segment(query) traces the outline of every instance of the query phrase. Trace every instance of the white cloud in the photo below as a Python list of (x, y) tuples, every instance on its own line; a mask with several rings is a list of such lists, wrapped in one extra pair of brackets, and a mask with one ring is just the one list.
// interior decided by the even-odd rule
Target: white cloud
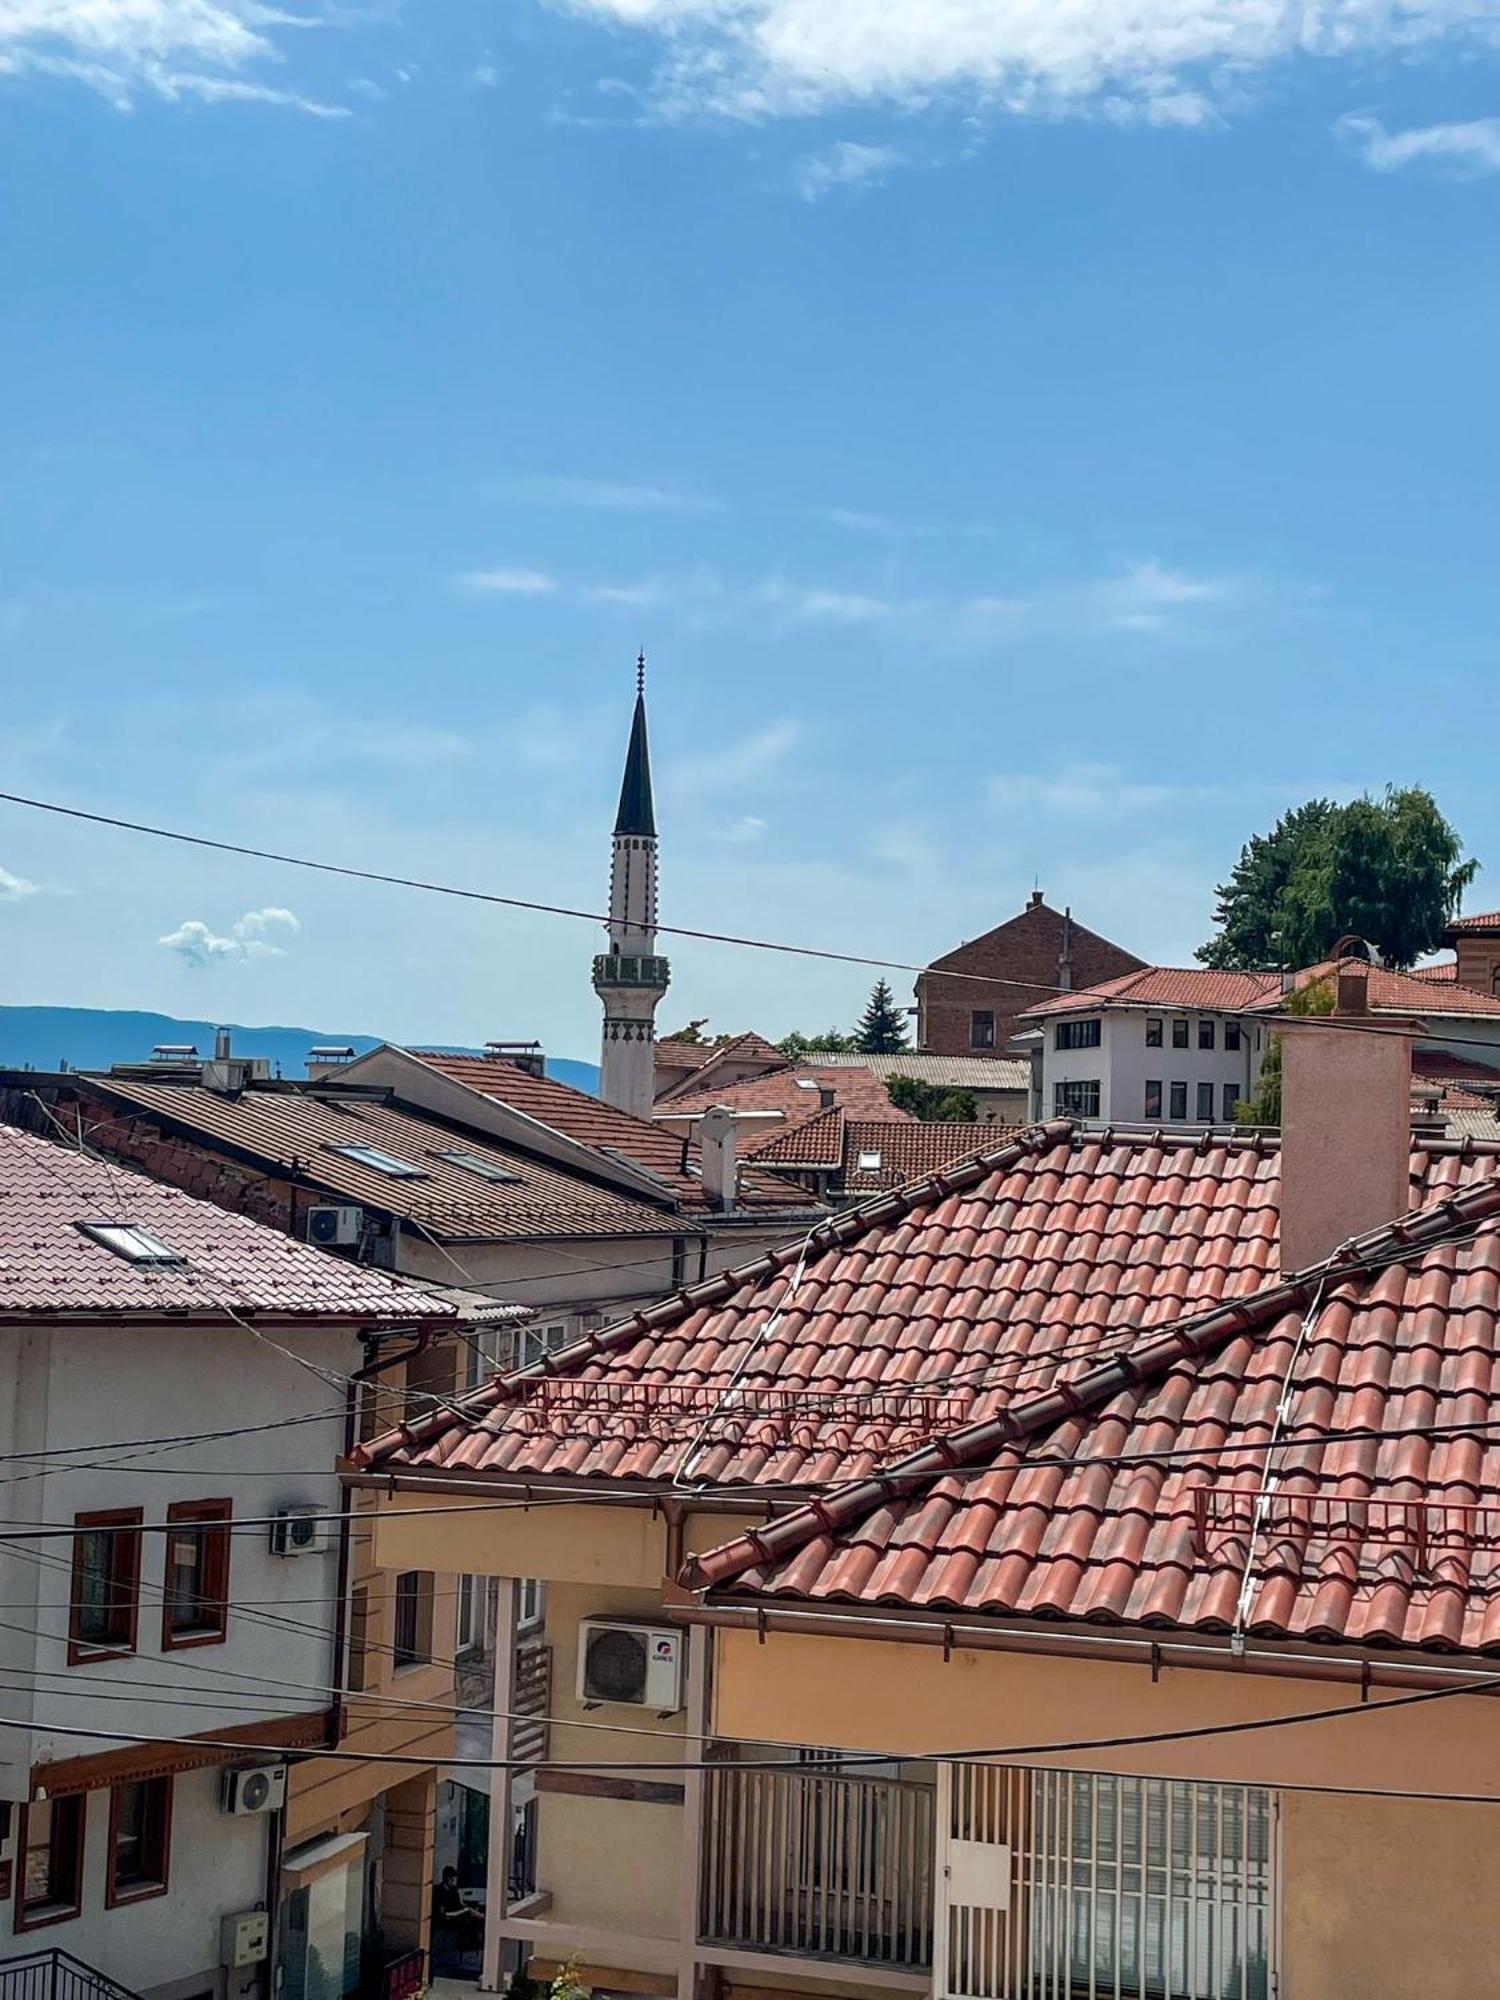
[(466, 589), (481, 593), (533, 596), (550, 594), (557, 589), (556, 580), (546, 572), (530, 569), (497, 568), (464, 573), (460, 580)]
[(747, 813), (720, 831), (716, 837), (729, 844), (744, 845), (760, 840), (767, 830), (768, 822), (763, 818)]
[(662, 573), (633, 580), (589, 586), (582, 593), (585, 601), (638, 608), (699, 605), (722, 596), (724, 587), (720, 579), (710, 570), (702, 567), (684, 574)]
[(252, 961), (285, 956), (285, 946), (271, 941), (274, 936), (297, 932), (302, 927), (292, 911), (272, 905), (247, 912), (233, 923), (227, 933), (218, 934), (200, 920), (187, 919), (174, 930), (158, 939), (159, 944), (178, 953), (189, 964), (198, 968), (226, 961)]
[(776, 720), (736, 741), (671, 763), (664, 774), (665, 784), (677, 793), (702, 793), (761, 779), (783, 763), (802, 738), (801, 724), (791, 719)]
[(1447, 36), (1489, 37), (1498, 22), (1493, 0), (1204, 0), (899, 0), (584, 0), (555, 0), (578, 14), (660, 36), (663, 54), (656, 85), (658, 115), (683, 116), (704, 112), (744, 119), (807, 114), (841, 104), (882, 102), (919, 107), (951, 99), (1006, 112), (1054, 115), (1070, 111), (1198, 125), (1212, 116), (1214, 98), (1233, 99), (1259, 73), (1291, 60), (1414, 51)]
[(1095, 587), (1104, 622), (1122, 630), (1151, 631), (1161, 629), (1171, 614), (1189, 606), (1222, 602), (1234, 593), (1228, 579), (1193, 576), (1170, 568), (1154, 560), (1131, 563), (1121, 577), (1104, 580)]
[(292, 25), (292, 17), (260, 0), (0, 0), (0, 72), (16, 75), (31, 73), (69, 79), (96, 91), (118, 109), (129, 110), (142, 94), (177, 101), (261, 103), (293, 109), (322, 118), (347, 117), (348, 109), (261, 82), (251, 72), (255, 65), (282, 59), (271, 30)]
[(880, 185), (892, 169), (901, 163), (904, 156), (893, 147), (840, 141), (821, 151), (806, 155), (797, 164), (794, 178), (803, 201), (816, 202), (837, 188), (856, 189)]
[(823, 587), (794, 585), (779, 577), (771, 577), (763, 583), (756, 594), (761, 601), (793, 619), (850, 624), (870, 622), (888, 617), (895, 608), (889, 600), (862, 593)]
[(23, 900), (40, 892), (40, 885), (17, 875), (0, 866), (0, 902), (11, 902)]
[(1388, 132), (1377, 118), (1365, 115), (1350, 115), (1339, 121), (1335, 131), (1358, 150), (1366, 165), (1379, 172), (1392, 172), (1422, 161), (1445, 165), (1462, 174), (1476, 175), (1500, 171), (1500, 118), (1489, 118)]
[(1243, 597), (1246, 588), (1240, 580), (1225, 576), (1194, 575), (1149, 558), (1129, 563), (1121, 571), (1104, 577), (1050, 584), (1029, 595), (984, 595), (968, 599), (960, 614), (972, 635), (1016, 637), (1046, 633), (1095, 634), (1113, 632), (1156, 633), (1182, 624), (1187, 611), (1229, 606)]
[(501, 80), (501, 71), (492, 61), (485, 60), (475, 66), (469, 74), (468, 81), (475, 88), (490, 89), (496, 88)]
[(692, 492), (654, 485), (624, 483), (588, 478), (546, 475), (517, 478), (506, 483), (505, 492), (511, 497), (521, 500), (610, 511), (718, 512), (720, 503), (712, 498)]
[(1074, 763), (1049, 774), (1013, 772), (996, 775), (986, 782), (987, 800), (1000, 808), (1032, 811), (1036, 809), (1066, 817), (1091, 818), (1151, 809), (1217, 795), (1214, 788), (1143, 783), (1128, 778), (1118, 766), (1106, 763)]

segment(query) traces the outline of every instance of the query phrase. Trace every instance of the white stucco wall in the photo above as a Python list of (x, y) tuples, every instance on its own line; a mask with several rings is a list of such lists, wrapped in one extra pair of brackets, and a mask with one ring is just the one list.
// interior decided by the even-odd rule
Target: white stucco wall
[[(1054, 1116), (1055, 1086), (1060, 1081), (1099, 1079), (1101, 1121), (1138, 1124), (1146, 1120), (1145, 1082), (1159, 1080), (1164, 1088), (1160, 1122), (1199, 1126), (1197, 1095), (1200, 1082), (1214, 1087), (1213, 1124), (1224, 1124), (1223, 1085), (1236, 1084), (1243, 1098), (1253, 1091), (1264, 1043), (1264, 1029), (1242, 1022), (1240, 1050), (1224, 1049), (1225, 1015), (1184, 1011), (1119, 1009), (1103, 1012), (1099, 1048), (1059, 1050), (1056, 1045), (1057, 1020), (1047, 1020), (1043, 1053), (1043, 1116)], [(1170, 1086), (1175, 1080), (1187, 1085), (1187, 1116), (1174, 1122), (1170, 1115)], [(1172, 1047), (1172, 1020), (1188, 1021), (1188, 1047)], [(1163, 1046), (1146, 1046), (1147, 1019), (1162, 1021)], [(1199, 1046), (1199, 1020), (1212, 1022), (1215, 1042), (1211, 1050)]]

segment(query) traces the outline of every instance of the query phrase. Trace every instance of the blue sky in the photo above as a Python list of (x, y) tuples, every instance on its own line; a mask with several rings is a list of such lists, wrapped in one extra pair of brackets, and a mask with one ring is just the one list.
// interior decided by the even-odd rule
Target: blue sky
[[(597, 907), (637, 644), (648, 648), (668, 919), (921, 960), (1015, 911), (1032, 885), (1144, 955), (1183, 960), (1208, 932), (1213, 890), (1245, 836), (1309, 793), (1427, 782), (1490, 871), (1474, 906), (1500, 902), (1495, 481), (1500, 300), (1500, 0), (1056, 1), (599, 0), (265, 7), (253, 0), (15, 0), (0, 12), (0, 640), (3, 786), (332, 859)], [(537, 1034), (560, 1054), (595, 1053), (590, 930), (232, 863), (0, 809), (0, 1000), (133, 1006), (441, 1039)], [(665, 1015), (780, 1032), (857, 1012), (862, 974), (678, 943)]]

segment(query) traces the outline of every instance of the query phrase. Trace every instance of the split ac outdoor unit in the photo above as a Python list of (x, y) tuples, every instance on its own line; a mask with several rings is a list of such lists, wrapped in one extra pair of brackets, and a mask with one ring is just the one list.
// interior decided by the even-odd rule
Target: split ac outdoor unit
[(628, 1704), (665, 1713), (677, 1712), (682, 1706), (683, 1633), (676, 1629), (603, 1619), (587, 1619), (581, 1623), (577, 1687), (578, 1698), (583, 1702)]
[(307, 1241), (322, 1247), (348, 1247), (358, 1245), (363, 1234), (364, 1210), (357, 1205), (319, 1205), (308, 1209), (306, 1220)]
[(262, 1764), (226, 1768), (222, 1775), (221, 1808), (225, 1814), (246, 1815), (278, 1811), (285, 1804), (287, 1768), (284, 1764)]
[(285, 1557), (325, 1553), (334, 1545), (334, 1518), (316, 1507), (297, 1507), (279, 1510), (271, 1525), (270, 1544), (272, 1554)]

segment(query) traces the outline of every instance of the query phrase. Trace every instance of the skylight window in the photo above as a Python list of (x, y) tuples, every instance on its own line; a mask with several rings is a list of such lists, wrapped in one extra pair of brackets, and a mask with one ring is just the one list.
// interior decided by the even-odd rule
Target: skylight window
[(347, 1143), (332, 1146), (329, 1150), (341, 1155), (393, 1178), (426, 1178), (423, 1169), (371, 1145), (360, 1143)]
[(804, 1078), (795, 1079), (795, 1087), (805, 1091), (817, 1091), (820, 1087), (818, 1082), (812, 1079)]
[(185, 1265), (189, 1261), (144, 1227), (128, 1223), (96, 1221), (79, 1221), (76, 1226), (82, 1234), (127, 1262), (139, 1265), (172, 1267)]
[(432, 1157), (474, 1174), (490, 1182), (500, 1184), (520, 1184), (523, 1180), (523, 1176), (509, 1168), (471, 1152), (459, 1150), (435, 1152)]
[(861, 1171), (878, 1171), (882, 1164), (882, 1153), (877, 1150), (866, 1150), (860, 1152), (858, 1156), (858, 1166)]

